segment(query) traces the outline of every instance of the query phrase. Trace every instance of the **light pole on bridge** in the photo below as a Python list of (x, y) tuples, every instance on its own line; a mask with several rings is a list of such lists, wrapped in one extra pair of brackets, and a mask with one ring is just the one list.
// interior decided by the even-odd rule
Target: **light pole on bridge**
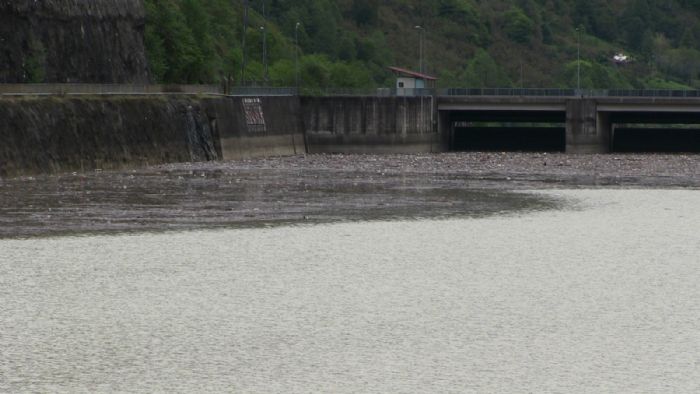
[(267, 85), (268, 79), (268, 71), (267, 48), (267, 41), (266, 37), (267, 33), (265, 26), (261, 26), (260, 29), (262, 33), (262, 47), (263, 49), (262, 54), (263, 68), (264, 66), (263, 77), (264, 84)]
[(580, 38), (581, 28), (577, 26), (576, 30), (577, 34), (577, 91), (580, 92), (581, 88), (581, 66), (580, 45)]
[(265, 1), (263, 0), (262, 3), (263, 25), (260, 29), (262, 33), (263, 59), (263, 65), (264, 69), (263, 78), (264, 84), (267, 85), (269, 77), (268, 69), (267, 48), (267, 18), (265, 5)]
[(300, 80), (299, 59), (299, 43), (298, 36), (299, 28), (301, 27), (301, 23), (297, 22), (295, 26), (295, 78), (297, 91), (300, 87)]
[(245, 85), (245, 76), (247, 59), (246, 46), (246, 35), (248, 24), (248, 14), (249, 4), (248, 0), (244, 0), (244, 16), (242, 38), (242, 56), (241, 77), (241, 81), (240, 81), (243, 86)]
[(415, 29), (419, 30), (420, 34), (419, 41), (419, 71), (422, 75), (424, 72), (424, 35), (425, 29), (421, 25), (417, 25), (416, 24)]

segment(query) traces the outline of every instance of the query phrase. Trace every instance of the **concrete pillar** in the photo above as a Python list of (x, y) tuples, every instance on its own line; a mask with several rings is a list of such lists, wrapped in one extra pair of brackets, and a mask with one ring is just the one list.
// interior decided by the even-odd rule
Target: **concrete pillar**
[(449, 111), (437, 111), (437, 136), (438, 146), (432, 151), (437, 152), (445, 152), (449, 151), (452, 147), (453, 129), (453, 123)]
[(567, 108), (566, 125), (566, 153), (607, 153), (610, 149), (610, 127), (598, 127), (598, 121), (597, 104), (595, 100), (582, 98), (567, 100), (566, 106)]
[(608, 149), (604, 152), (611, 152), (613, 149), (613, 137), (614, 139), (613, 129), (610, 117), (610, 113), (597, 111), (597, 120), (596, 124), (597, 134), (603, 137), (604, 142), (606, 142)]

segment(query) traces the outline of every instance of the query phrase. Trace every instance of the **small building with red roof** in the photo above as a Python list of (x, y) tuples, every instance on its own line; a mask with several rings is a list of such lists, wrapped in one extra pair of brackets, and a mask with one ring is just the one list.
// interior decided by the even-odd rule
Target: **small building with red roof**
[(435, 88), (437, 79), (436, 77), (402, 68), (398, 67), (388, 67), (396, 76), (396, 89), (418, 89)]

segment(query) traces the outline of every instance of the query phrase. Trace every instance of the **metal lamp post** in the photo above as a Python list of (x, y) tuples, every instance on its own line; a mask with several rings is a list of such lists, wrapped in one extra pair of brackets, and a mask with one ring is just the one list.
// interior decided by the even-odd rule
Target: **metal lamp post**
[(266, 1), (262, 0), (262, 4), (263, 24), (260, 28), (261, 32), (262, 30), (263, 60), (264, 71), (263, 80), (265, 85), (269, 84), (268, 83), (269, 75), (268, 70), (267, 47), (267, 24), (266, 5)]
[(248, 14), (249, 4), (248, 0), (244, 0), (244, 23), (242, 35), (242, 54), (243, 60), (242, 58), (241, 75), (241, 84), (245, 86), (245, 76), (247, 59), (246, 46), (246, 35), (248, 24)]
[(263, 52), (262, 52), (264, 71), (263, 79), (265, 84), (267, 85), (268, 79), (268, 71), (267, 48), (267, 42), (266, 38), (267, 32), (266, 28), (263, 26), (261, 26), (260, 29), (262, 33), (262, 42)]
[(299, 50), (298, 33), (300, 26), (301, 28), (301, 23), (297, 22), (295, 26), (295, 70), (296, 88), (299, 89), (300, 85), (300, 80), (299, 59)]
[(577, 89), (580, 93), (581, 85), (581, 66), (580, 45), (580, 28), (576, 28), (577, 36)]
[(422, 26), (418, 25), (414, 27), (416, 28), (415, 29), (419, 30), (420, 34), (419, 43), (419, 71), (420, 73), (424, 73), (424, 66), (423, 53), (424, 47), (424, 33), (425, 29)]

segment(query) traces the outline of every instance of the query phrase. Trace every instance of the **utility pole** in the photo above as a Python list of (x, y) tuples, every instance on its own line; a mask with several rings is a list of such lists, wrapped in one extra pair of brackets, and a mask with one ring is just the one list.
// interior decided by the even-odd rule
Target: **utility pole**
[(241, 84), (245, 86), (245, 76), (247, 59), (246, 46), (246, 36), (248, 24), (248, 18), (249, 0), (243, 0), (244, 4), (244, 16), (242, 38), (242, 52), (243, 60), (242, 58), (241, 77)]
[(267, 85), (268, 79), (268, 71), (267, 50), (266, 29), (263, 25), (262, 27), (261, 25), (260, 30), (262, 34), (262, 60), (264, 68), (263, 75), (263, 80), (265, 85)]
[(422, 26), (418, 25), (414, 27), (416, 28), (415, 29), (419, 30), (420, 34), (419, 41), (419, 71), (422, 75), (424, 72), (424, 62), (423, 58), (424, 44), (424, 30), (425, 30)]
[(269, 76), (268, 68), (267, 49), (267, 19), (265, 5), (265, 0), (262, 0), (263, 26), (261, 26), (262, 33), (263, 47), (263, 57), (264, 73), (263, 78), (265, 86), (268, 84)]
[(576, 27), (577, 37), (577, 88), (578, 92), (576, 93), (580, 93), (581, 85), (581, 65), (580, 44), (580, 32), (581, 28), (579, 26), (577, 29)]
[(297, 22), (295, 26), (295, 73), (296, 85), (297, 91), (300, 87), (300, 80), (299, 59), (299, 46), (298, 33), (300, 26), (301, 28), (301, 23)]

